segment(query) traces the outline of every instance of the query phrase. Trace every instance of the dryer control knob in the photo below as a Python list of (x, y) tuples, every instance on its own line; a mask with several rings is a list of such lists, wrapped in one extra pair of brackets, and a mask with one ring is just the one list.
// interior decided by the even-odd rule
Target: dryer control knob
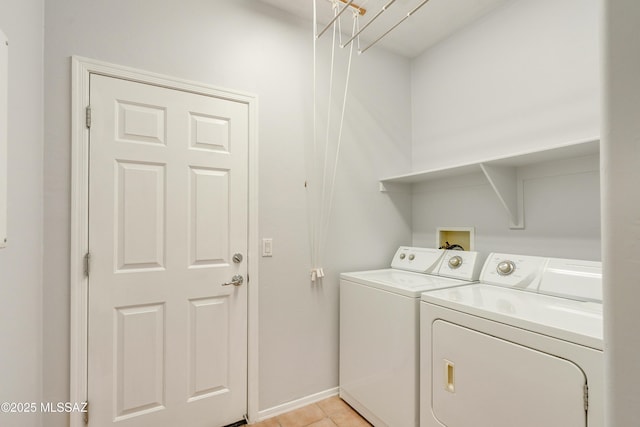
[(415, 255), (414, 254), (410, 254), (408, 258), (410, 259), (408, 260), (413, 260), (415, 259)]
[(454, 269), (458, 268), (462, 265), (463, 261), (463, 260), (459, 255), (458, 257), (457, 255), (452, 257), (448, 260), (448, 264), (450, 268)]
[(401, 253), (399, 256), (399, 257), (402, 261), (406, 256), (405, 253)]
[(502, 261), (498, 264), (496, 269), (498, 274), (504, 276), (511, 274), (515, 269), (515, 265), (512, 261), (506, 260)]

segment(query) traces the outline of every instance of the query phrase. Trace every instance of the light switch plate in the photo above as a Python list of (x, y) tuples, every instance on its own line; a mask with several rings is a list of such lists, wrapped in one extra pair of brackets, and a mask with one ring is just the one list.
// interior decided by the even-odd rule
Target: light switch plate
[(263, 238), (262, 241), (262, 256), (265, 257), (272, 257), (273, 255), (273, 239), (271, 238)]

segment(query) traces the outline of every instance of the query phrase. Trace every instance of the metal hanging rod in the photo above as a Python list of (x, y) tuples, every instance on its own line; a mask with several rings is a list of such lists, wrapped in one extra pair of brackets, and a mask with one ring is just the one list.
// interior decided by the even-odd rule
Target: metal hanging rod
[(349, 0), (345, 5), (334, 17), (316, 36), (316, 38), (320, 38), (333, 24), (349, 7), (353, 4), (354, 0)]
[(345, 0), (339, 0), (339, 1), (348, 5), (357, 10), (358, 14), (362, 16), (366, 14), (367, 10), (357, 4), (353, 3), (353, 1)]
[(341, 45), (342, 49), (343, 48), (347, 46), (356, 38), (372, 23), (393, 4), (396, 0), (391, 0), (383, 6), (378, 13), (371, 18), (362, 28), (351, 37), (348, 41)]
[(377, 43), (388, 34), (401, 24), (429, 1), (430, 0), (423, 0), (423, 1), (398, 22), (374, 41), (362, 50), (359, 50), (359, 54), (361, 54)]

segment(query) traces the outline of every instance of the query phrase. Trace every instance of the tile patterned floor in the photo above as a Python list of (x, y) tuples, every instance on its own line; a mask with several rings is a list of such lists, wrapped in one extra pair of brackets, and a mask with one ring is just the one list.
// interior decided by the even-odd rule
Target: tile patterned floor
[(341, 399), (337, 396), (329, 398), (301, 408), (251, 425), (253, 427), (369, 427), (372, 425), (365, 421), (360, 415)]

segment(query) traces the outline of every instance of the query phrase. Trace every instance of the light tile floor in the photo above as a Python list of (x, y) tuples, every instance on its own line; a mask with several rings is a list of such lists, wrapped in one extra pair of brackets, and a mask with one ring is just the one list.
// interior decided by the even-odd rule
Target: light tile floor
[(332, 397), (304, 407), (251, 425), (253, 427), (370, 427), (371, 425), (346, 403), (337, 396)]

